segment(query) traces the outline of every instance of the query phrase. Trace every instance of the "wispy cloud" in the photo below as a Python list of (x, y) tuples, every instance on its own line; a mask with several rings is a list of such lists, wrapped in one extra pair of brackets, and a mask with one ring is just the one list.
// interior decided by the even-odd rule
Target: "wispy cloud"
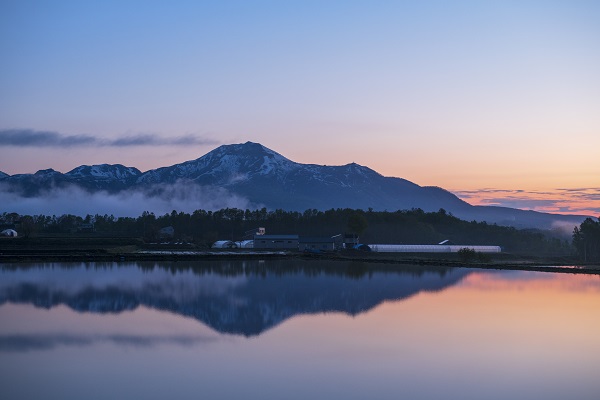
[(513, 190), (489, 188), (483, 188), (472, 190), (453, 190), (452, 192), (462, 199), (474, 205), (497, 206), (525, 209), (543, 212), (566, 214), (576, 214), (596, 216), (600, 214), (600, 188), (580, 188), (545, 190), (536, 191), (534, 190)]
[(11, 129), (0, 131), (0, 145), (23, 147), (61, 147), (84, 146), (91, 146), (97, 144), (98, 139), (89, 135), (63, 135), (55, 132), (45, 131), (37, 131), (25, 129)]
[(67, 135), (51, 131), (39, 131), (28, 129), (6, 129), (0, 131), (0, 145), (19, 147), (118, 147), (141, 146), (161, 146), (165, 145), (172, 146), (206, 145), (214, 145), (220, 143), (213, 139), (195, 135), (187, 135), (172, 137), (166, 137), (154, 134), (141, 134), (127, 135), (114, 139), (108, 139), (96, 136), (84, 134), (74, 135)]

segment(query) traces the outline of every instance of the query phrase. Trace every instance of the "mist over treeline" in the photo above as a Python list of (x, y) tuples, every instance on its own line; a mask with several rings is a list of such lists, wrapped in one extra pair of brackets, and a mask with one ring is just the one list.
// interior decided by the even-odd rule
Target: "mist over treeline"
[(109, 214), (80, 216), (65, 214), (60, 216), (34, 215), (20, 215), (16, 213), (4, 213), (0, 215), (0, 224), (6, 227), (12, 224), (17, 228), (21, 237), (53, 235), (131, 237), (140, 238), (147, 242), (162, 241), (160, 229), (173, 226), (174, 236), (168, 240), (191, 243), (201, 246), (209, 246), (217, 240), (241, 240), (251, 238), (248, 233), (259, 227), (265, 227), (267, 234), (296, 234), (308, 236), (331, 236), (342, 233), (357, 233), (362, 243), (373, 244), (435, 244), (447, 239), (458, 245), (498, 245), (508, 252), (535, 252), (547, 254), (565, 254), (572, 251), (569, 239), (536, 230), (523, 230), (481, 222), (460, 220), (441, 208), (438, 212), (425, 212), (419, 209), (390, 212), (386, 211), (343, 209), (332, 209), (325, 211), (312, 209), (302, 212), (278, 210), (225, 208), (215, 211), (197, 210), (191, 213), (173, 211), (160, 216), (148, 211), (137, 217), (116, 217)]
[(35, 185), (22, 192), (0, 182), (0, 203), (2, 209), (25, 215), (37, 213), (48, 215), (57, 215), (70, 214), (83, 216), (87, 214), (107, 214), (130, 217), (140, 216), (144, 211), (153, 212), (161, 215), (175, 209), (190, 213), (200, 208), (213, 211), (225, 208), (260, 208), (262, 205), (252, 203), (243, 197), (230, 192), (222, 187), (191, 185), (180, 182), (173, 184), (157, 184), (147, 187), (124, 190), (112, 193), (105, 191), (92, 192), (73, 185), (61, 186), (50, 180), (48, 187), (39, 187)]

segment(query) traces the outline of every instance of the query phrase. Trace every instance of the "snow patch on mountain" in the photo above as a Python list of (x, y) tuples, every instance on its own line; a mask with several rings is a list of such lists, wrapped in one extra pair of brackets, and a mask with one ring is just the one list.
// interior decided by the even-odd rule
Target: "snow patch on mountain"
[(171, 182), (180, 179), (185, 179), (198, 182), (210, 180), (212, 184), (227, 185), (237, 184), (241, 182), (250, 180), (256, 176), (275, 176), (282, 178), (291, 171), (298, 169), (302, 165), (293, 162), (273, 151), (257, 143), (248, 142), (243, 144), (224, 145), (195, 160), (172, 166), (149, 171), (145, 173), (136, 180), (138, 184), (154, 183), (167, 181)]
[(39, 170), (34, 174), (34, 176), (39, 177), (51, 177), (55, 176), (62, 175), (61, 173), (50, 168), (51, 169)]
[(132, 167), (128, 167), (118, 164), (113, 165), (105, 164), (98, 165), (82, 165), (72, 170), (65, 174), (66, 176), (74, 178), (90, 178), (104, 180), (117, 180), (121, 181), (136, 177), (141, 175), (141, 171)]
[[(22, 174), (0, 177), (2, 184), (0, 194), (6, 193), (19, 198), (13, 204), (18, 207), (23, 203), (22, 199), (39, 198), (44, 206), (44, 197), (56, 190), (65, 191), (74, 186), (90, 194), (104, 192), (113, 197), (131, 191), (144, 194), (143, 199), (127, 198), (131, 202), (150, 202), (157, 191), (151, 189), (162, 185), (170, 190), (158, 190), (163, 195), (172, 190), (172, 186), (220, 188), (231, 194), (247, 200), (247, 204), (261, 204), (268, 208), (303, 211), (308, 209), (354, 208), (381, 210), (400, 210), (419, 208), (425, 211), (436, 211), (442, 208), (463, 219), (496, 223), (519, 227), (540, 227), (545, 229), (556, 220), (580, 223), (586, 216), (561, 216), (495, 207), (474, 207), (441, 188), (423, 187), (401, 178), (385, 177), (373, 170), (355, 163), (339, 166), (330, 166), (296, 163), (257, 143), (248, 142), (242, 144), (224, 145), (195, 160), (152, 170), (142, 173), (135, 168), (104, 164), (78, 167), (66, 174), (49, 169), (39, 171), (34, 174)], [(197, 208), (206, 208), (207, 204), (203, 201), (194, 203)], [(184, 197), (196, 198), (193, 194), (186, 193)], [(228, 196), (216, 191), (218, 198)], [(6, 207), (6, 203), (0, 200), (0, 204)], [(29, 209), (41, 210), (40, 206)]]

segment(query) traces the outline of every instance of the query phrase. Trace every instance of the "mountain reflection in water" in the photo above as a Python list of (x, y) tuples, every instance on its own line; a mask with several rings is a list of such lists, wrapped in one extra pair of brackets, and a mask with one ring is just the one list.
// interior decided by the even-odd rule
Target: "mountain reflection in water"
[[(399, 301), (423, 291), (438, 291), (455, 284), (470, 273), (464, 269), (407, 267), (393, 268), (355, 263), (309, 262), (284, 260), (278, 261), (228, 261), (160, 263), (108, 264), (99, 263), (85, 264), (4, 265), (0, 271), (0, 303), (32, 304), (36, 307), (49, 308), (65, 305), (78, 312), (117, 313), (143, 306), (197, 319), (218, 332), (248, 336), (258, 335), (295, 315), (338, 312), (354, 315), (368, 311), (385, 301)], [(2, 347), (41, 343), (38, 337), (4, 339)], [(47, 343), (61, 343), (70, 339), (57, 337)], [(93, 340), (127, 340), (127, 338), (97, 338)], [(184, 341), (194, 339), (178, 338)]]
[(316, 398), (337, 399), (432, 399), (445, 398), (471, 400), (538, 399), (598, 399), (600, 360), (600, 319), (600, 276), (538, 272), (500, 271), (290, 260), (140, 264), (38, 264), (0, 265), (0, 399), (105, 399), (109, 398), (178, 399), (238, 399), (243, 397), (300, 400)]

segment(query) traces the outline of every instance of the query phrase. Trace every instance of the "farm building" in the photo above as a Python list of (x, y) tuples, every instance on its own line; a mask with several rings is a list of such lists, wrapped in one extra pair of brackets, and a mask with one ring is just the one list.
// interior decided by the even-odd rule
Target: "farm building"
[(94, 224), (92, 223), (80, 223), (77, 228), (78, 232), (94, 232), (95, 230)]
[(235, 243), (238, 248), (247, 249), (255, 248), (254, 247), (254, 241), (252, 240), (244, 240), (242, 241), (236, 241)]
[(369, 245), (363, 244), (357, 244), (352, 247), (353, 250), (365, 251), (367, 252), (372, 251), (371, 247)]
[(257, 227), (259, 228), (255, 228), (245, 231), (244, 235), (244, 239), (250, 238), (256, 235), (263, 235), (267, 232), (266, 231), (264, 227)]
[(343, 247), (347, 249), (353, 249), (355, 245), (359, 245), (359, 236), (356, 234), (344, 234), (343, 237), (343, 243), (344, 243)]
[(219, 240), (214, 243), (211, 247), (215, 249), (230, 249), (237, 248), (237, 244), (232, 241), (228, 240)]
[(166, 226), (168, 227), (164, 227), (159, 230), (159, 237), (162, 239), (169, 239), (174, 237), (175, 231), (173, 227), (171, 226)]
[(254, 235), (254, 249), (284, 249), (297, 250), (299, 245), (299, 235)]
[(334, 251), (336, 248), (336, 243), (334, 238), (330, 237), (300, 237), (299, 240), (299, 247), (298, 247), (300, 251)]
[(6, 229), (0, 232), (0, 236), (9, 237), (17, 237), (18, 235), (16, 231), (12, 229)]
[(467, 245), (444, 245), (440, 244), (436, 245), (409, 245), (387, 244), (373, 244), (369, 246), (373, 252), (392, 252), (401, 253), (405, 252), (414, 253), (454, 253), (466, 248), (481, 253), (500, 253), (501, 249), (500, 246), (489, 246)]

